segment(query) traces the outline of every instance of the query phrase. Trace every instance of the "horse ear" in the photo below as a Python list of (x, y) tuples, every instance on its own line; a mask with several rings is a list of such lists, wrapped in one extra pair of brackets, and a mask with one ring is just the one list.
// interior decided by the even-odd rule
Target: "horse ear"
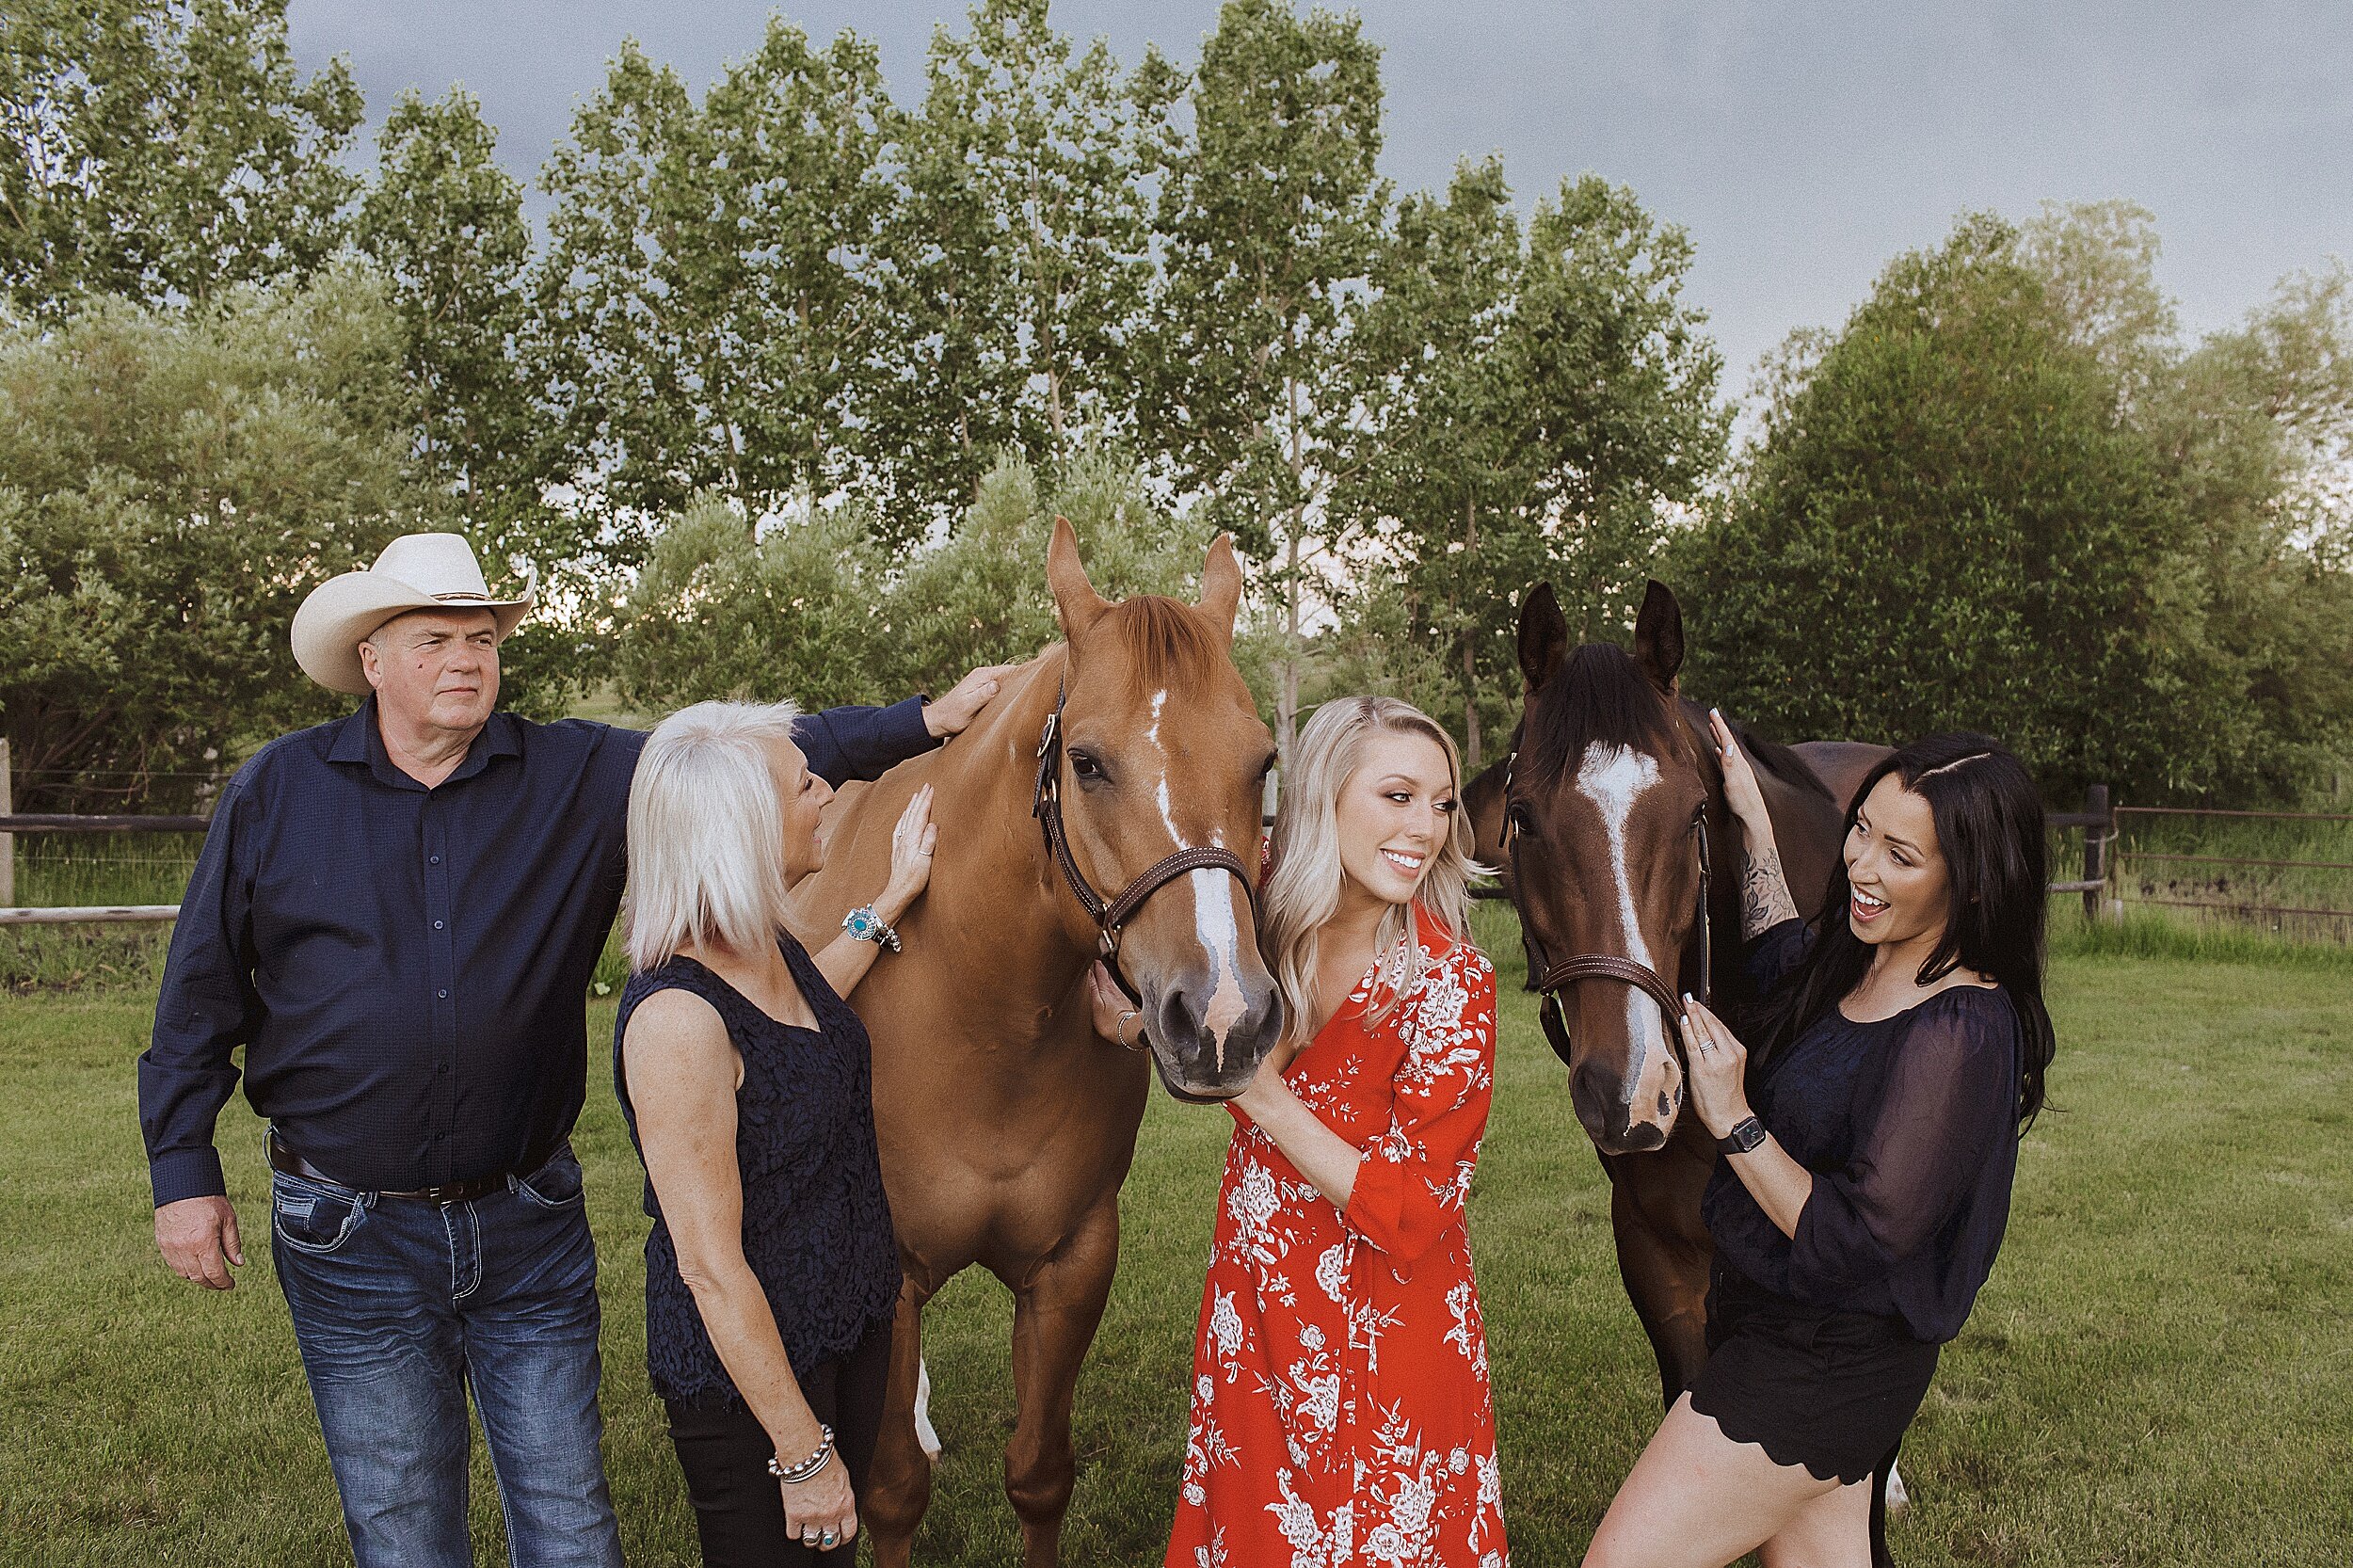
[(1221, 534), (1210, 545), (1202, 572), (1201, 592), (1196, 607), (1230, 647), (1242, 587), (1242, 577), (1229, 535)]
[(1567, 650), (1567, 627), (1552, 585), (1547, 582), (1535, 584), (1523, 601), (1518, 627), (1518, 658), (1529, 696), (1532, 696), (1558, 672)]
[(1635, 628), (1635, 662), (1661, 692), (1672, 696), (1677, 693), (1676, 679), (1685, 656), (1685, 641), (1680, 605), (1673, 593), (1663, 583), (1650, 579)]
[(1065, 639), (1075, 642), (1110, 606), (1092, 587), (1080, 556), (1074, 530), (1066, 519), (1057, 515), (1048, 555), (1047, 577), (1056, 604), (1057, 616)]

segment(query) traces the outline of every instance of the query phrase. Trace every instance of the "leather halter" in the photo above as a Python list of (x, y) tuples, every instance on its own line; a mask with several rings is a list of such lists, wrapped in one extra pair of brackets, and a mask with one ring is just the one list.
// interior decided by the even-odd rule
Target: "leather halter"
[(1117, 984), (1141, 1008), (1141, 994), (1128, 983), (1117, 961), (1123, 926), (1153, 894), (1176, 878), (1195, 870), (1224, 870), (1241, 881), (1256, 918), (1257, 892), (1255, 877), (1236, 855), (1219, 846), (1183, 848), (1150, 866), (1108, 901), (1098, 894), (1077, 865), (1070, 849), (1060, 806), (1063, 747), (1061, 720), (1067, 689), (1058, 685), (1056, 705), (1045, 724), (1035, 755), (1038, 760), (1032, 814), (1040, 823), (1046, 844), (1075, 898), (1097, 928), (1099, 952)]
[[(1638, 989), (1656, 1000), (1670, 1025), (1685, 1012), (1681, 996), (1654, 969), (1628, 956), (1596, 953), (1576, 954), (1556, 963), (1547, 960), (1541, 940), (1529, 929), (1523, 910), (1523, 939), (1539, 966), (1530, 985), (1559, 1016), (1565, 1035), (1565, 1012), (1561, 999), (1580, 980), (1608, 980)], [(1710, 925), (1712, 867), (1705, 807), (1693, 820), (1699, 874), (1697, 907), (1698, 969), (1697, 998), (1705, 1004), (1712, 1001), (1712, 942)], [(1528, 886), (1520, 868), (1519, 835), (1510, 817), (1510, 786), (1516, 762), (1516, 751), (1506, 760), (1505, 825), (1516, 888)], [(1681, 1052), (1680, 1031), (1669, 1029), (1671, 1047)], [(1565, 1048), (1556, 1045), (1556, 1053), (1565, 1055)]]

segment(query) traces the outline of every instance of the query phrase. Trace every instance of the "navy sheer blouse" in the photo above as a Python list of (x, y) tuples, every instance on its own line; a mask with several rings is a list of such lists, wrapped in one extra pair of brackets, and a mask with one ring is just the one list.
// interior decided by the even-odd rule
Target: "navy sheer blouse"
[[(1833, 1008), (1808, 1026), (1765, 1070), (1751, 1095), (1753, 1110), (1769, 1131), (1816, 1179), (1793, 1237), (1784, 1237), (1724, 1160), (1719, 1162), (1702, 1204), (1720, 1263), (1772, 1292), (1817, 1307), (1897, 1318), (1921, 1341), (1944, 1342), (1956, 1336), (1990, 1272), (2006, 1229), (2017, 1154), (2016, 1110), (2022, 1058), (2021, 1026), (2006, 990), (1961, 984), (1887, 1019), (1857, 1023)], [(1794, 971), (1812, 939), (1803, 922), (1793, 918), (1760, 935), (1746, 960), (1760, 994), (1769, 994)]]

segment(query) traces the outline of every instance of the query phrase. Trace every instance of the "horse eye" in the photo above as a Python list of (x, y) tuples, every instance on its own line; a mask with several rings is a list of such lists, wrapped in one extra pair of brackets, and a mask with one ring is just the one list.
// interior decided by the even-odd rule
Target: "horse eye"
[(1100, 781), (1105, 776), (1098, 760), (1087, 753), (1073, 751), (1070, 755), (1074, 776), (1082, 781)]
[(1525, 802), (1514, 802), (1508, 808), (1507, 816), (1510, 824), (1516, 832), (1533, 835), (1537, 830), (1531, 808)]

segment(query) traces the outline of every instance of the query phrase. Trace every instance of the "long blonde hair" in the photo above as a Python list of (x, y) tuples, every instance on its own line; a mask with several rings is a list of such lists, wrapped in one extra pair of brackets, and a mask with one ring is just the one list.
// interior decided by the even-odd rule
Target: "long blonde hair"
[(768, 760), (768, 743), (792, 737), (795, 705), (706, 701), (674, 712), (656, 726), (641, 752), (627, 807), (628, 911), (626, 942), (632, 971), (653, 968), (687, 947), (718, 945), (751, 958), (771, 948), (786, 923), (788, 893), (779, 795)]
[[(1370, 738), (1383, 732), (1422, 735), (1443, 749), (1457, 807), (1451, 827), (1433, 853), (1415, 900), (1460, 942), (1468, 942), (1469, 882), (1482, 871), (1470, 856), (1475, 839), (1467, 814), (1460, 808), (1460, 766), (1456, 747), (1446, 730), (1419, 710), (1397, 698), (1367, 696), (1331, 700), (1317, 710), (1295, 742), (1272, 833), (1272, 866), (1261, 891), (1260, 953), (1282, 992), (1292, 1029), (1305, 1032), (1314, 1016), (1321, 932), (1339, 907), (1343, 880), (1336, 813), (1339, 793), (1359, 769)], [(1376, 1021), (1418, 984), (1431, 959), (1415, 933), (1411, 910), (1401, 904), (1385, 913), (1376, 933), (1376, 951), (1382, 957), (1367, 1014)]]

